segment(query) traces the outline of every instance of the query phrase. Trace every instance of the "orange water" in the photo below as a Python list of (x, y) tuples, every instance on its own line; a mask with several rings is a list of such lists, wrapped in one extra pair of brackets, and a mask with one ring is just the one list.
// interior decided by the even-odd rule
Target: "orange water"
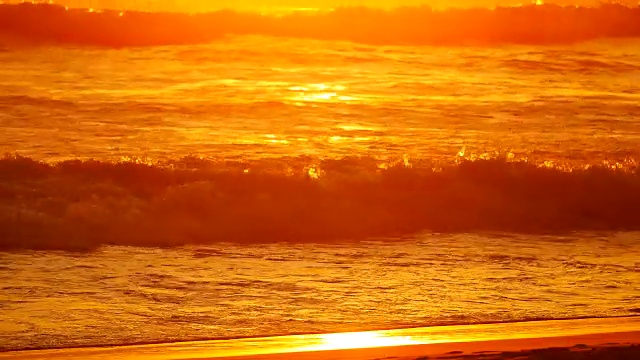
[[(547, 345), (560, 343), (576, 345), (572, 342), (580, 341), (593, 346), (603, 345), (603, 334), (617, 332), (616, 341), (634, 337), (624, 335), (640, 330), (640, 321), (636, 318), (619, 318), (615, 319), (592, 319), (453, 326), (360, 332), (285, 336), (274, 337), (175, 343), (104, 348), (70, 349), (0, 353), (0, 359), (89, 359), (93, 360), (114, 358), (144, 360), (211, 359), (221, 358), (228, 359), (240, 356), (244, 358), (278, 354), (290, 357), (309, 359), (371, 359), (381, 355), (388, 356), (395, 354), (409, 358), (409, 354), (424, 355), (432, 351), (426, 347), (417, 348), (417, 345), (450, 344), (450, 349), (456, 348), (455, 343), (466, 342), (480, 342), (496, 340), (508, 340), (531, 339)], [(335, 352), (331, 350), (369, 349), (375, 347), (377, 353), (355, 352)], [(555, 337), (574, 337), (565, 341), (550, 338)], [(484, 348), (495, 350), (492, 346), (505, 347), (494, 343)]]
[(423, 47), (370, 46), (339, 42), (251, 37), (238, 37), (207, 45), (124, 49), (116, 50), (59, 47), (14, 49), (0, 53), (2, 83), (0, 101), (3, 131), (0, 135), (0, 151), (52, 161), (73, 158), (120, 159), (124, 157), (142, 157), (152, 161), (189, 155), (208, 158), (242, 160), (284, 157), (338, 158), (348, 156), (370, 156), (383, 161), (393, 158), (454, 160), (457, 154), (467, 157), (512, 153), (516, 160), (527, 158), (537, 162), (600, 164), (604, 161), (636, 164), (640, 139), (637, 118), (640, 77), (640, 57), (635, 40), (617, 41), (613, 40), (569, 46)]
[(639, 256), (638, 233), (611, 235), (582, 234), (574, 236), (438, 235), (428, 233), (404, 239), (391, 238), (375, 242), (343, 242), (339, 244), (294, 244), (246, 245), (222, 244), (169, 249), (106, 247), (88, 254), (45, 252), (0, 253), (0, 271), (2, 318), (0, 341), (3, 349), (35, 348), (124, 344), (308, 333), (325, 333), (433, 325), (593, 316), (600, 317), (631, 315), (638, 312)]
[(63, 46), (3, 46), (0, 55), (0, 151), (13, 154), (0, 162), (0, 349), (16, 349), (179, 341), (226, 337), (365, 330), (384, 328), (512, 320), (627, 315), (638, 312), (638, 245), (640, 186), (637, 169), (640, 156), (640, 56), (636, 40), (607, 40), (573, 45), (469, 47), (427, 47), (373, 46), (341, 42), (259, 37), (230, 37), (213, 44), (115, 49)]

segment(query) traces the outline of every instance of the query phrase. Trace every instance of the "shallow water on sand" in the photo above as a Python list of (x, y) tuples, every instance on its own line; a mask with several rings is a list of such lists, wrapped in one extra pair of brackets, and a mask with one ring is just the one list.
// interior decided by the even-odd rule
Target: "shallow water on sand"
[(0, 253), (1, 304), (3, 321), (0, 330), (0, 343), (4, 349), (57, 347), (155, 342), (299, 333), (351, 331), (446, 324), (458, 324), (532, 319), (617, 316), (635, 314), (640, 303), (640, 249), (637, 233), (585, 234), (572, 236), (445, 235), (425, 234), (409, 239), (389, 239), (385, 241), (345, 243), (341, 245), (302, 244), (238, 245), (227, 244), (169, 249), (109, 247), (87, 254), (47, 252)]
[[(383, 358), (422, 359), (426, 356), (445, 359), (460, 358), (503, 359), (501, 352), (515, 351), (522, 356), (540, 355), (542, 347), (549, 356), (566, 356), (568, 350), (581, 351), (606, 348), (613, 351), (602, 354), (614, 357), (617, 348), (633, 358), (636, 349), (621, 345), (637, 343), (637, 333), (640, 329), (640, 317), (617, 317), (564, 320), (556, 320), (429, 327), (342, 333), (293, 335), (282, 336), (134, 345), (122, 346), (13, 351), (0, 353), (0, 359), (63, 359), (101, 360), (114, 358), (156, 360), (207, 359), (287, 359), (292, 358), (314, 360), (320, 358), (327, 360), (366, 360)], [(522, 349), (531, 349), (532, 354)]]

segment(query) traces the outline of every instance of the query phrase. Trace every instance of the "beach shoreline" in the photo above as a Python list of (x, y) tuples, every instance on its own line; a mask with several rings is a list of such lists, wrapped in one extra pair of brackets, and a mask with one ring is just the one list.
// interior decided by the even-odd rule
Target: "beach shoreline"
[[(251, 359), (270, 360), (283, 360), (288, 359), (311, 360), (378, 360), (385, 359), (408, 360), (445, 359), (451, 360), (462, 359), (482, 359), (486, 360), (512, 358), (525, 359), (533, 358), (538, 359), (607, 359), (611, 358), (620, 359), (636, 359), (640, 357), (640, 332), (629, 332), (627, 333), (616, 333), (546, 338), (538, 338), (507, 340), (420, 345), (328, 351), (287, 354), (274, 354), (257, 357), (253, 356), (214, 358), (218, 360), (247, 360)], [(572, 357), (577, 354), (583, 357)]]
[(589, 360), (592, 356), (613, 356), (624, 359), (626, 355), (640, 355), (640, 317), (588, 319), (452, 326), (351, 333), (343, 333), (316, 335), (300, 335), (244, 339), (184, 342), (180, 343), (126, 346), (19, 351), (0, 353), (0, 360), (79, 359), (93, 360), (112, 359), (145, 360), (180, 360), (203, 359), (246, 360), (250, 359), (273, 360), (295, 359), (320, 360), (342, 359), (357, 360), (366, 360), (392, 358), (406, 359), (443, 358), (451, 359), (464, 358), (498, 358), (502, 356), (526, 358), (543, 354), (552, 358), (559, 354), (580, 356)]

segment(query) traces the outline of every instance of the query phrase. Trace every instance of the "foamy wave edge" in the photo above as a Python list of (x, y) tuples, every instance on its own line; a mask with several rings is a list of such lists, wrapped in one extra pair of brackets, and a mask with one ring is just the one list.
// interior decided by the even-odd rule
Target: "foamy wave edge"
[(160, 166), (133, 162), (68, 161), (50, 164), (23, 157), (10, 156), (0, 160), (0, 249), (42, 249), (91, 250), (103, 245), (120, 245), (165, 247), (222, 242), (252, 243), (287, 242), (318, 242), (402, 236), (424, 232), (453, 233), (493, 231), (523, 233), (559, 233), (579, 231), (640, 231), (640, 175), (637, 167), (618, 170), (602, 166), (568, 170), (505, 160), (464, 161), (438, 169), (427, 166), (410, 166), (403, 162), (382, 168), (371, 159), (327, 160), (315, 166), (277, 169), (253, 167), (249, 170), (245, 164), (218, 162), (188, 158)]
[(549, 5), (495, 8), (457, 9), (435, 11), (428, 7), (406, 7), (390, 10), (361, 7), (341, 7), (328, 12), (298, 12), (280, 16), (256, 13), (237, 12), (228, 10), (199, 14), (127, 12), (105, 10), (67, 9), (58, 5), (22, 3), (17, 5), (0, 4), (0, 33), (32, 42), (44, 42), (115, 47), (190, 44), (208, 43), (229, 35), (261, 35), (329, 40), (341, 40), (375, 44), (400, 45), (485, 45), (509, 43), (528, 44), (552, 44), (578, 42), (600, 38), (640, 37), (640, 9), (617, 4), (603, 4), (595, 8)]

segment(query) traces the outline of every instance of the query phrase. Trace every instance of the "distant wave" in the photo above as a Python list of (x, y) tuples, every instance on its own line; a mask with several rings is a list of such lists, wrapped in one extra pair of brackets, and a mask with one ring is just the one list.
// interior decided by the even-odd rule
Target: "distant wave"
[(579, 231), (640, 230), (640, 175), (638, 169), (618, 170), (597, 167), (570, 171), (541, 167), (529, 163), (498, 160), (467, 161), (436, 171), (429, 167), (406, 167), (403, 163), (380, 170), (372, 159), (327, 160), (314, 166), (274, 170), (256, 163), (246, 170), (243, 164), (214, 162), (190, 158), (161, 165), (147, 165), (133, 162), (115, 163), (92, 161), (70, 161), (48, 164), (21, 157), (6, 157), (0, 161), (0, 248), (89, 250), (104, 244), (147, 246), (173, 246), (222, 242), (312, 242), (408, 235), (422, 231), (445, 232), (474, 232), (489, 231), (531, 233), (553, 233)]
[(465, 9), (434, 11), (428, 7), (406, 7), (393, 10), (385, 10), (363, 7), (346, 7), (327, 12), (295, 13), (282, 16), (235, 12), (228, 10), (202, 14), (157, 13), (108, 11), (92, 12), (53, 5), (24, 3), (17, 5), (0, 5), (0, 33), (31, 41), (119, 47), (136, 46), (190, 44), (211, 42), (226, 35), (261, 35), (351, 41), (374, 44), (407, 45), (448, 45), (517, 43), (522, 44), (549, 44), (568, 43), (603, 38), (640, 37), (640, 9), (614, 4), (604, 4), (596, 8), (550, 5), (499, 8), (495, 9)]

